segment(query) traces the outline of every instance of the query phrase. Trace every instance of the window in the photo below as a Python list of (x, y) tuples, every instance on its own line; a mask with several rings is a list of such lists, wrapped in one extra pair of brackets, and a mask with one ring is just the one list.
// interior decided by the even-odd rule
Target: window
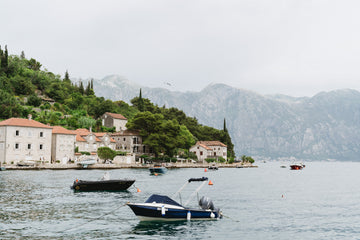
[(40, 150), (43, 150), (43, 144), (40, 144), (39, 147)]
[(31, 149), (31, 144), (28, 144), (27, 147), (27, 149)]
[(16, 131), (15, 135), (18, 136), (19, 136), (19, 130), (16, 130)]
[(201, 157), (203, 154), (203, 152), (201, 150), (200, 153)]
[(126, 141), (126, 138), (123, 138), (123, 141)]
[(44, 137), (43, 131), (42, 133), (41, 131), (39, 136), (41, 137)]
[(15, 149), (19, 149), (19, 144), (17, 143), (15, 143)]

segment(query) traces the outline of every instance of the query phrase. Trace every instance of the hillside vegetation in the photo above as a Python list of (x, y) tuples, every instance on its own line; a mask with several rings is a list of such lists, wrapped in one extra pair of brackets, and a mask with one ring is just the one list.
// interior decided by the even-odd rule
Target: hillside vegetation
[[(46, 69), (42, 70), (42, 64), (33, 58), (27, 59), (23, 51), (20, 56), (14, 55), (9, 55), (6, 45), (4, 50), (0, 46), (0, 119), (5, 119), (13, 117), (19, 117), (26, 118), (30, 113), (35, 120), (45, 124), (58, 125), (71, 129), (92, 127), (94, 131), (114, 131), (114, 129), (106, 129), (98, 118), (106, 112), (119, 113), (129, 119), (128, 125), (129, 129), (140, 129), (145, 142), (153, 148), (156, 154), (164, 153), (170, 156), (174, 155), (178, 149), (187, 149), (198, 140), (218, 140), (228, 145), (228, 156), (234, 157), (233, 145), (224, 121), (224, 129), (220, 130), (199, 124), (196, 118), (187, 117), (183, 111), (175, 108), (169, 109), (155, 105), (148, 99), (142, 98), (141, 93), (131, 101), (132, 106), (121, 100), (117, 101), (107, 100), (103, 97), (97, 97), (93, 89), (93, 80), (84, 82), (80, 80), (75, 83), (70, 80), (69, 73), (65, 72), (64, 78), (51, 72)], [(150, 130), (149, 126), (153, 126)]]

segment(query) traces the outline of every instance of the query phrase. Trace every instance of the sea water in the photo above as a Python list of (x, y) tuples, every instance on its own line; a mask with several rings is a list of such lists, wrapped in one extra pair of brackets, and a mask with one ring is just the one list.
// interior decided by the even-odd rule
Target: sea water
[[(157, 176), (150, 175), (148, 169), (84, 170), (0, 171), (0, 239), (277, 239), (360, 239), (360, 163), (346, 162), (307, 162), (305, 169), (296, 171), (280, 167), (284, 163), (269, 162), (267, 163), (258, 163), (259, 168), (221, 168), (216, 171), (205, 171), (201, 168), (169, 170), (166, 174)], [(141, 222), (125, 204), (129, 202), (143, 202), (153, 193), (171, 196), (190, 178), (206, 176), (214, 185), (206, 185), (192, 200), (190, 205), (196, 207), (198, 197), (205, 196), (211, 198), (215, 206), (220, 208), (224, 215), (223, 219), (212, 221), (148, 222)], [(122, 192), (88, 192), (76, 193), (69, 189), (75, 179), (98, 180), (107, 170), (112, 178), (131, 178), (136, 179), (135, 185)], [(195, 182), (188, 185), (181, 195), (181, 201), (178, 196), (174, 199), (183, 203), (200, 184)]]

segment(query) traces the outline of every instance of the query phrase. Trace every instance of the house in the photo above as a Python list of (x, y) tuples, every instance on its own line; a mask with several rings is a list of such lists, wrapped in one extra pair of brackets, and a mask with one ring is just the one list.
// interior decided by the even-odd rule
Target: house
[(127, 118), (120, 114), (105, 112), (101, 117), (102, 121), (102, 125), (109, 128), (115, 127), (115, 131), (117, 132), (119, 131), (126, 130), (126, 126), (125, 126), (127, 122)]
[(64, 164), (68, 163), (68, 161), (74, 160), (75, 154), (75, 148), (76, 134), (72, 131), (66, 129), (60, 126), (54, 126), (52, 130), (52, 142), (51, 161), (52, 163), (59, 162), (63, 163)]
[(112, 138), (116, 141), (116, 150), (123, 151), (136, 154), (136, 155), (147, 154), (151, 154), (152, 152), (150, 148), (142, 143), (142, 138), (140, 135), (140, 131), (138, 130), (127, 130), (129, 129), (111, 134)]
[(219, 141), (198, 141), (195, 145), (191, 147), (189, 151), (197, 155), (198, 161), (203, 162), (207, 158), (217, 158), (221, 157), (227, 160), (227, 146)]
[(115, 146), (116, 144), (115, 140), (111, 137), (109, 133), (95, 133), (90, 131), (86, 129), (78, 129), (72, 131), (75, 135), (76, 133), (76, 137), (75, 148), (76, 146), (78, 148), (78, 152), (88, 152), (92, 155), (97, 155), (97, 149), (100, 147), (108, 147), (114, 150), (115, 150)]
[(51, 157), (52, 135), (52, 127), (41, 123), (31, 119), (31, 114), (28, 119), (16, 118), (11, 118), (0, 122), (0, 163), (15, 164), (21, 161), (33, 161), (50, 162)]

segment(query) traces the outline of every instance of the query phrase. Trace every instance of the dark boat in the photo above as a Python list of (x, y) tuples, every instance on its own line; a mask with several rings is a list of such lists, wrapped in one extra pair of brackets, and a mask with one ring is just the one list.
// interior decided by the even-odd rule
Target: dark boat
[(100, 180), (96, 181), (78, 180), (79, 179), (75, 180), (72, 186), (71, 185), (71, 189), (74, 189), (74, 191), (121, 191), (126, 190), (136, 181), (134, 180), (127, 179), (113, 180)]
[[(156, 220), (165, 221), (188, 220), (214, 220), (218, 219), (222, 217), (221, 211), (219, 209), (215, 208), (213, 203), (208, 197), (203, 197), (199, 200), (199, 204), (200, 208), (190, 208), (186, 207), (167, 196), (154, 194), (147, 199), (145, 203), (127, 203), (127, 204), (141, 221), (152, 221)], [(189, 179), (187, 183), (173, 195), (180, 194), (181, 190), (185, 188), (188, 183), (196, 181), (203, 181), (203, 183), (190, 197), (185, 205), (187, 205), (191, 198), (208, 182), (208, 178), (205, 177), (201, 178), (195, 178)]]
[(167, 169), (167, 168), (159, 164), (155, 164), (154, 166), (149, 168), (150, 174), (156, 175), (158, 174), (162, 174), (166, 173)]

